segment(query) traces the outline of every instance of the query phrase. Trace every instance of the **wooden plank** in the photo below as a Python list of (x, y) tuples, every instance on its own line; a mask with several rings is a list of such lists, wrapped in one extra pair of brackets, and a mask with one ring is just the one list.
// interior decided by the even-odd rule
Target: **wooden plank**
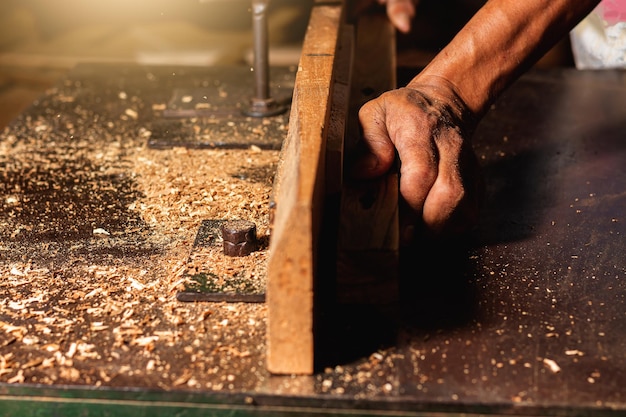
[[(371, 181), (351, 181), (344, 184), (341, 196), (340, 216), (338, 238), (337, 271), (338, 301), (344, 303), (389, 304), (398, 300), (399, 217), (398, 206), (398, 175), (395, 169), (387, 175)], [(346, 148), (354, 148), (359, 136), (358, 110), (367, 101), (396, 86), (395, 30), (385, 15), (364, 15), (357, 22), (356, 47), (346, 142)]]
[(354, 27), (350, 25), (343, 25), (336, 55), (334, 70), (333, 90), (326, 150), (326, 195), (339, 195), (342, 189), (343, 179), (344, 153), (344, 139), (346, 134), (352, 74), (354, 50)]
[(325, 144), (329, 121), (333, 78), (333, 67), (342, 16), (343, 2), (327, 2), (320, 2), (313, 7), (296, 78), (288, 133), (282, 151), (281, 163), (278, 168), (273, 198), (276, 205), (273, 217), (273, 227), (268, 265), (267, 301), (268, 305), (268, 329), (267, 366), (269, 371), (276, 374), (311, 374), (314, 369), (313, 303), (316, 250), (324, 201)]

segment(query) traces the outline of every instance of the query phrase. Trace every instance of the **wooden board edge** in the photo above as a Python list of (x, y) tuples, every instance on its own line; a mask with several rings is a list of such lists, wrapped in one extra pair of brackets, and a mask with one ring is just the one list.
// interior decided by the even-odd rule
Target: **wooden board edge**
[(305, 38), (295, 84), (288, 133), (283, 148), (275, 182), (272, 235), (270, 240), (267, 293), (268, 315), (267, 348), (267, 369), (275, 374), (310, 374), (314, 372), (313, 336), (314, 316), (315, 248), (318, 237), (324, 202), (325, 142), (328, 129), (333, 82), (333, 67), (343, 12), (343, 2), (320, 2), (314, 6)]

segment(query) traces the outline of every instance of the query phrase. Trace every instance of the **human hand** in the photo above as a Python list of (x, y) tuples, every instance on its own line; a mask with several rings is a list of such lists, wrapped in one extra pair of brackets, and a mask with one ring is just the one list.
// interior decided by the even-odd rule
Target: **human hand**
[(359, 116), (363, 133), (363, 144), (366, 150), (352, 167), (352, 174), (359, 178), (373, 178), (385, 174), (393, 165), (397, 153), (400, 163), (400, 195), (409, 208), (408, 213), (402, 213), (401, 224), (401, 239), (405, 244), (411, 241), (417, 230), (422, 229), (426, 233), (436, 235), (459, 233), (468, 229), (476, 223), (480, 198), (482, 194), (482, 184), (477, 161), (470, 142), (477, 118), (469, 111), (452, 86), (437, 77), (431, 77), (427, 83), (415, 80), (406, 87), (390, 91), (367, 103), (360, 109)]
[(372, 3), (376, 2), (381, 5), (385, 5), (389, 19), (398, 30), (404, 33), (408, 33), (411, 28), (411, 21), (415, 14), (415, 9), (419, 0), (357, 0), (355, 8), (356, 13), (360, 13), (369, 7)]

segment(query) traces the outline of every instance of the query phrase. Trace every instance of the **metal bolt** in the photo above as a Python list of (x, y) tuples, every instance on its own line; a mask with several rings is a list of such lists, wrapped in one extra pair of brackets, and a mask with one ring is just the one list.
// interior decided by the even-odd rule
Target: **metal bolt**
[(256, 226), (254, 222), (243, 220), (232, 220), (224, 223), (221, 228), (222, 232), (224, 255), (236, 257), (246, 256), (258, 249), (258, 246), (256, 232)]

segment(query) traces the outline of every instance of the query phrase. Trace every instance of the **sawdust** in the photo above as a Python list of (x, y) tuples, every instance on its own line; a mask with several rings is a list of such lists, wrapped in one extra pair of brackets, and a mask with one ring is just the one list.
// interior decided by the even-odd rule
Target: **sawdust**
[[(241, 150), (152, 150), (145, 145), (151, 130), (137, 119), (143, 103), (134, 99), (120, 116), (97, 115), (86, 109), (67, 91), (51, 90), (48, 94), (80, 117), (79, 121), (70, 120), (66, 113), (46, 113), (44, 100), (41, 105), (42, 116), (23, 116), (0, 135), (0, 260), (0, 382), (215, 390), (251, 388), (266, 376), (264, 344), (266, 309), (265, 305), (181, 303), (175, 298), (187, 270), (191, 247), (201, 222), (207, 219), (243, 219), (255, 221), (260, 236), (267, 236), (269, 199), (278, 152), (253, 148)], [(250, 269), (262, 273), (267, 246), (247, 258), (226, 258), (215, 255), (211, 260), (219, 271), (233, 271), (251, 265)]]

